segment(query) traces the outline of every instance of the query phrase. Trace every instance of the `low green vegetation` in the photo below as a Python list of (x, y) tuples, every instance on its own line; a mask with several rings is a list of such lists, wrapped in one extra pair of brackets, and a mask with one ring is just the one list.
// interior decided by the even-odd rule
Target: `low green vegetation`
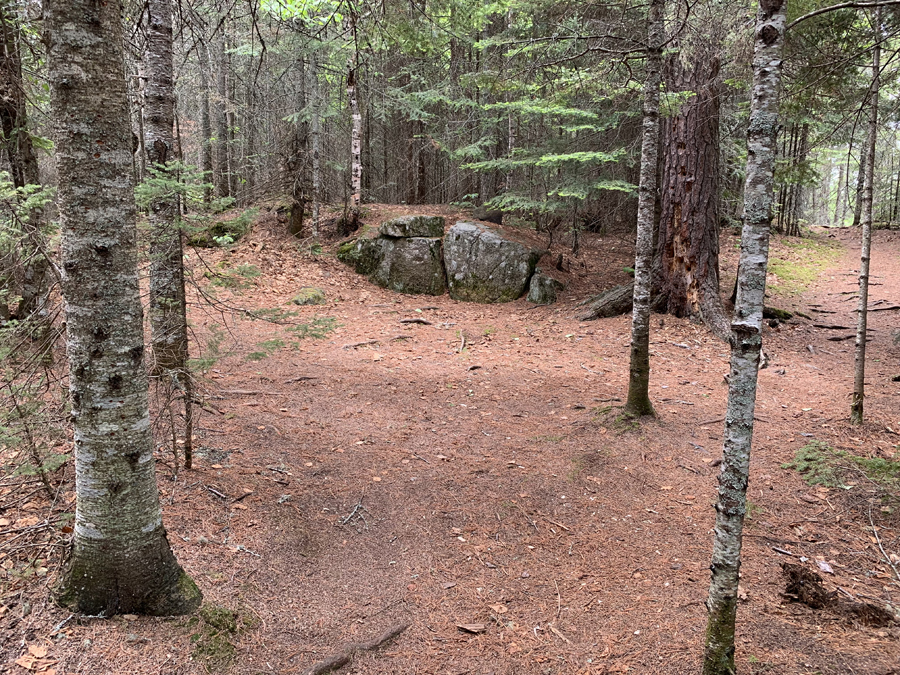
[(240, 632), (255, 625), (256, 620), (248, 614), (210, 603), (202, 606), (196, 615), (188, 619), (187, 626), (195, 631), (190, 636), (194, 658), (203, 664), (207, 672), (220, 672), (228, 669), (235, 657), (236, 649), (233, 641)]
[(196, 247), (207, 248), (220, 247), (225, 248), (235, 243), (249, 232), (253, 221), (260, 210), (255, 207), (243, 211), (234, 218), (221, 219), (195, 226), (190, 233), (189, 244)]
[(792, 296), (803, 292), (829, 267), (841, 256), (841, 246), (836, 243), (813, 237), (795, 239), (782, 239), (780, 243), (790, 251), (779, 255), (772, 255), (769, 260), (768, 272), (778, 277), (778, 283), (770, 285), (769, 290), (783, 296)]
[(223, 288), (234, 289), (238, 290), (248, 288), (251, 284), (252, 280), (260, 277), (262, 273), (255, 265), (247, 264), (240, 264), (232, 268), (230, 260), (222, 260), (217, 264), (215, 269), (208, 269), (204, 273), (204, 277), (210, 280), (211, 285)]
[(892, 512), (892, 505), (900, 495), (900, 461), (878, 457), (867, 457), (855, 455), (845, 450), (838, 450), (821, 441), (812, 441), (798, 450), (793, 461), (783, 464), (782, 468), (796, 470), (808, 484), (849, 490), (860, 484), (879, 487), (882, 494), (883, 511)]
[(291, 325), (285, 328), (287, 341), (279, 338), (273, 338), (256, 344), (257, 350), (247, 355), (247, 361), (259, 361), (266, 358), (282, 348), (289, 347), (293, 349), (299, 349), (299, 341), (309, 338), (314, 339), (324, 339), (339, 326), (335, 318), (331, 317), (312, 317), (309, 322)]

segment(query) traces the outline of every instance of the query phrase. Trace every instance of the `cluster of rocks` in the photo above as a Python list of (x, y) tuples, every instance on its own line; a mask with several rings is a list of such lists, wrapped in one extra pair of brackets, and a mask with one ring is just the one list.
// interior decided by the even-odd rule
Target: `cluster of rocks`
[(337, 257), (380, 286), (402, 293), (440, 295), (447, 291), (456, 300), (485, 303), (507, 302), (518, 299), (527, 291), (527, 300), (537, 304), (551, 304), (564, 285), (535, 267), (543, 252), (509, 238), (502, 233), (479, 223), (458, 222), (445, 233), (444, 217), (416, 215), (391, 219), (380, 226), (375, 236), (362, 236), (341, 246)]

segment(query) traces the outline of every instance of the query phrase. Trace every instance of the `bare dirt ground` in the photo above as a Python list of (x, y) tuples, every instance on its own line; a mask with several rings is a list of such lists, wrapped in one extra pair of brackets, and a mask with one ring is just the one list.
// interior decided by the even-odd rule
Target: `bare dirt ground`
[[(170, 540), (180, 561), (206, 594), (202, 618), (77, 618), (52, 604), (50, 591), (59, 571), (67, 533), (45, 529), (16, 540), (36, 546), (3, 554), (0, 673), (300, 673), (352, 642), (364, 642), (401, 623), (410, 627), (382, 648), (359, 654), (342, 673), (504, 674), (699, 673), (726, 384), (729, 349), (701, 326), (667, 316), (653, 317), (651, 393), (659, 418), (635, 423), (618, 417), (628, 373), (629, 316), (584, 323), (574, 319), (577, 303), (605, 287), (628, 280), (622, 268), (632, 261), (630, 234), (585, 235), (579, 258), (556, 244), (550, 258), (564, 252), (568, 288), (557, 305), (535, 308), (522, 300), (498, 306), (463, 304), (444, 297), (403, 296), (370, 285), (327, 253), (312, 256), (287, 237), (272, 212), (234, 250), (191, 253), (189, 263), (204, 290), (216, 290), (216, 307), (196, 301), (190, 316), (201, 351), (217, 358), (201, 381), (204, 410), (196, 426), (196, 468), (174, 474), (170, 450), (160, 448), (159, 481)], [(865, 626), (846, 616), (788, 601), (780, 563), (826, 564), (825, 587), (846, 597), (898, 606), (900, 586), (887, 556), (900, 554), (900, 520), (876, 501), (878, 486), (860, 478), (851, 489), (812, 487), (784, 464), (813, 439), (864, 457), (895, 457), (900, 427), (896, 309), (872, 313), (865, 426), (848, 425), (854, 341), (828, 339), (854, 333), (858, 231), (814, 234), (820, 269), (804, 282), (771, 277), (771, 304), (807, 313), (764, 333), (770, 365), (761, 371), (750, 485), (751, 512), (745, 540), (737, 654), (740, 673), (887, 675), (900, 672), (900, 628)], [(41, 491), (5, 478), (1, 536), (6, 541), (47, 518), (52, 507)], [(877, 232), (870, 305), (886, 308), (900, 301), (900, 240), (897, 233)], [(299, 340), (291, 327), (242, 318), (235, 308), (297, 310), (290, 323), (334, 328), (323, 337)], [(75, 508), (71, 468), (52, 477), (61, 487), (54, 513)], [(289, 301), (303, 285), (320, 287), (329, 297), (324, 306), (296, 307)], [(807, 250), (775, 238), (772, 252), (791, 270)], [(723, 288), (731, 288), (736, 254), (734, 237), (723, 239)], [(239, 276), (246, 288), (213, 287), (202, 274), (207, 268)], [(22, 578), (21, 567), (40, 556), (43, 574)], [(402, 208), (371, 208), (366, 221), (375, 223)], [(429, 324), (399, 323), (406, 318), (424, 318)]]

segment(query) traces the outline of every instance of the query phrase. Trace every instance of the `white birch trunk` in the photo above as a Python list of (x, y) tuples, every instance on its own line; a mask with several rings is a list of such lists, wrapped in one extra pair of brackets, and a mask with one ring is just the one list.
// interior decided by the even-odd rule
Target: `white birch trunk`
[(862, 228), (857, 327), (855, 346), (854, 379), (851, 408), (851, 424), (862, 424), (864, 420), (865, 370), (867, 331), (867, 315), (874, 191), (874, 170), (877, 136), (880, 60), (881, 12), (880, 7), (875, 9), (875, 43), (872, 60), (873, 75), (870, 96), (870, 109), (867, 138), (865, 150), (865, 165), (863, 189), (861, 197), (861, 224)]
[(353, 210), (358, 212), (361, 202), (362, 169), (361, 158), (361, 135), (362, 121), (357, 96), (357, 58), (355, 54), (353, 60), (349, 65), (347, 92), (351, 114), (352, 127), (351, 136), (351, 206)]
[(119, 3), (98, 3), (93, 0), (49, 0), (44, 3), (45, 24), (49, 37), (49, 75), (55, 132), (61, 226), (62, 287), (65, 306), (75, 451), (77, 500), (73, 548), (58, 600), (86, 614), (142, 613), (160, 615), (190, 612), (200, 604), (201, 593), (175, 560), (162, 523), (154, 467), (137, 266), (137, 245), (132, 170), (132, 140), (123, 63), (123, 34)]
[(709, 596), (707, 601), (708, 617), (703, 671), (704, 675), (730, 675), (734, 673), (734, 643), (743, 523), (745, 512), (759, 361), (762, 345), (761, 328), (774, 190), (773, 179), (778, 123), (778, 108), (786, 11), (785, 0), (761, 0), (756, 24), (750, 123), (748, 130), (748, 153), (744, 200), (743, 226), (737, 295), (731, 327), (731, 368), (723, 447), (723, 459), (719, 483)]
[(660, 89), (662, 58), (662, 46), (664, 41), (663, 16), (664, 0), (651, 0), (648, 20), (646, 74), (644, 89), (642, 133), (642, 144), (633, 295), (632, 336), (629, 387), (625, 411), (636, 416), (655, 414), (649, 398), (649, 328), (652, 278), (653, 236), (657, 187), (657, 167), (658, 161)]

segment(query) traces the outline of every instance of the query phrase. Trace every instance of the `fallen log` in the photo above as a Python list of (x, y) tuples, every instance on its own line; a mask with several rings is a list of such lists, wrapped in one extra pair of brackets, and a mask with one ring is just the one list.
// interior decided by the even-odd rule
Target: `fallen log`
[(587, 308), (575, 317), (580, 320), (585, 321), (616, 316), (628, 313), (632, 309), (634, 284), (630, 283), (611, 288), (588, 300), (583, 303)]

